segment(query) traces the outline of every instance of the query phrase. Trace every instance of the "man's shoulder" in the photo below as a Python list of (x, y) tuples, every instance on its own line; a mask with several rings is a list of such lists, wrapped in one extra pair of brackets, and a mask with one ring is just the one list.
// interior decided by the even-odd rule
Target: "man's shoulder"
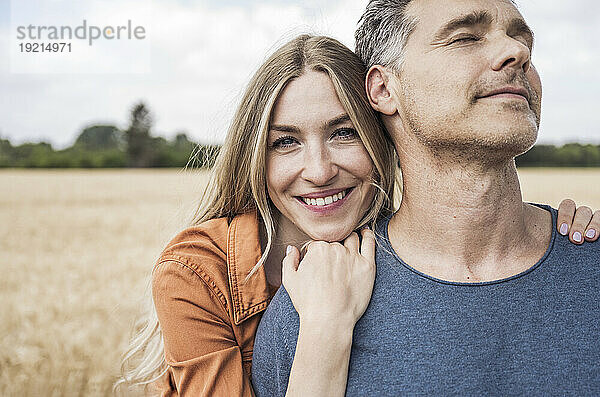
[(597, 242), (591, 243), (586, 242), (582, 245), (576, 245), (570, 242), (568, 236), (563, 236), (556, 231), (557, 216), (558, 212), (555, 208), (542, 204), (529, 203), (534, 206), (547, 211), (550, 213), (551, 231), (550, 245), (548, 251), (549, 257), (555, 259), (561, 259), (567, 262), (593, 263), (597, 264), (600, 260), (600, 246)]
[(295, 348), (299, 330), (299, 317), (283, 284), (273, 297), (262, 316), (255, 337), (252, 361), (252, 381), (254, 390), (257, 396), (265, 396), (284, 395), (287, 385), (295, 352)]
[(282, 285), (273, 297), (263, 314), (257, 329), (254, 348), (255, 353), (259, 358), (265, 355), (269, 356), (274, 348), (283, 350), (277, 356), (281, 358), (291, 356), (295, 353), (295, 347), (300, 325), (299, 317), (288, 294), (283, 285)]
[(552, 249), (553, 256), (565, 259), (566, 260), (584, 263), (591, 263), (600, 264), (600, 241), (592, 242), (586, 242), (582, 245), (578, 245), (571, 243), (568, 237), (557, 234)]
[(299, 317), (294, 307), (290, 297), (287, 291), (282, 284), (273, 297), (266, 310), (260, 323), (272, 324), (276, 324), (282, 328), (288, 328), (289, 325), (293, 326), (297, 324), (299, 327)]
[[(254, 347), (252, 372), (253, 370), (253, 382), (258, 382), (257, 385), (261, 390), (265, 384), (268, 384), (275, 379), (266, 379), (265, 373), (271, 371), (274, 366), (291, 365), (295, 352), (295, 348), (299, 330), (299, 317), (286, 290), (282, 285), (273, 297), (262, 316), (256, 333)], [(263, 392), (262, 395), (268, 395)]]
[(547, 269), (551, 284), (563, 295), (562, 300), (567, 295), (575, 297), (579, 300), (579, 305), (584, 305), (591, 298), (596, 300), (600, 291), (600, 242), (586, 242), (582, 245), (576, 245), (570, 242), (568, 236), (563, 236), (557, 233), (551, 245), (552, 246), (543, 266)]

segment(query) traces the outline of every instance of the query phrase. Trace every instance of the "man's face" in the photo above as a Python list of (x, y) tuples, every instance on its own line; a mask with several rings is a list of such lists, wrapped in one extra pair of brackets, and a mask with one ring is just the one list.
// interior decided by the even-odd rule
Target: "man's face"
[(531, 64), (532, 34), (518, 10), (507, 0), (446, 0), (441, 6), (438, 0), (415, 0), (409, 5), (408, 14), (417, 18), (417, 25), (407, 43), (404, 62), (399, 75), (399, 86), (395, 94), (398, 99), (398, 109), (403, 125), (429, 146), (447, 147), (478, 148), (517, 155), (527, 150), (536, 140), (541, 108), (541, 82), (535, 69)]

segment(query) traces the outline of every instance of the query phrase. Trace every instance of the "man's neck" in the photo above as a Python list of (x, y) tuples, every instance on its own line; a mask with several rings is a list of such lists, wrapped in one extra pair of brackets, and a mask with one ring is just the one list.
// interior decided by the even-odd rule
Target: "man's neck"
[(411, 266), (422, 272), (444, 280), (468, 282), (490, 281), (505, 278), (523, 271), (535, 264), (546, 250), (551, 234), (551, 215), (545, 210), (523, 203), (516, 168), (512, 160), (492, 165), (459, 156), (445, 156), (439, 153), (433, 154), (427, 149), (417, 155), (399, 151), (403, 175), (404, 192), (400, 208), (390, 221), (389, 233), (392, 246), (401, 258)]

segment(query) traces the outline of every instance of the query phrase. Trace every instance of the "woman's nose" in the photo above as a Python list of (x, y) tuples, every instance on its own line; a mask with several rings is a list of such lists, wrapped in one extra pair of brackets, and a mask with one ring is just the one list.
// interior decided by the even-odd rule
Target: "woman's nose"
[(317, 147), (305, 152), (302, 178), (316, 185), (322, 186), (330, 184), (337, 175), (338, 173), (338, 167), (332, 159), (331, 153), (324, 147)]

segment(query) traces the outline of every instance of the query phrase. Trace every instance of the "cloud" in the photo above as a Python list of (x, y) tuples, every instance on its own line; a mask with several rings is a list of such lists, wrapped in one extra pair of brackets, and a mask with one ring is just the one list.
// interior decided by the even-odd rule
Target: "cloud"
[(600, 106), (598, 95), (600, 91), (600, 75), (597, 71), (600, 63), (600, 45), (597, 38), (600, 34), (600, 3), (588, 0), (575, 0), (567, 2), (559, 0), (520, 1), (520, 8), (524, 16), (536, 34), (536, 44), (533, 55), (533, 61), (541, 75), (544, 89), (540, 141), (556, 142), (575, 141), (583, 141), (600, 143), (600, 130), (597, 126), (597, 118), (596, 113)]

